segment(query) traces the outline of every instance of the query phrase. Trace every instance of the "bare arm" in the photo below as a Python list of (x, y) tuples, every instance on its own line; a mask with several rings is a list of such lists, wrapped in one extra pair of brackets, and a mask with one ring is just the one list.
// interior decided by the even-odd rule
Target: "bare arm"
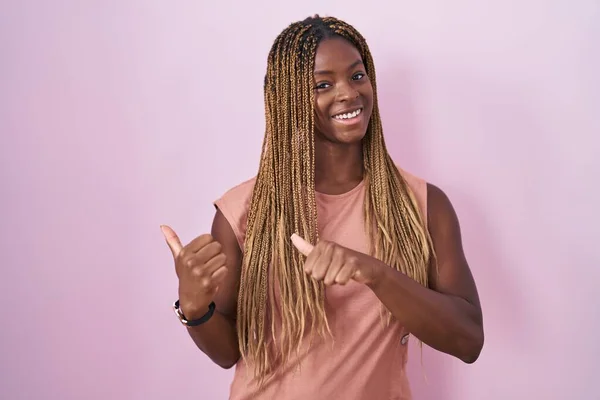
[(221, 212), (217, 209), (213, 222), (211, 235), (201, 235), (183, 248), (178, 237), (169, 227), (166, 232), (167, 242), (174, 255), (179, 282), (180, 307), (186, 318), (192, 320), (202, 317), (208, 310), (209, 302), (214, 301), (216, 306), (213, 316), (205, 323), (195, 327), (186, 327), (196, 346), (214, 362), (223, 368), (230, 368), (236, 364), (240, 357), (238, 342), (235, 326), (237, 298), (241, 267), (241, 251), (234, 233), (228, 222)]
[(430, 282), (431, 289), (427, 289), (398, 271), (387, 267), (378, 269), (378, 278), (368, 285), (401, 324), (402, 324), (414, 335), (428, 345), (438, 350), (455, 356), (468, 364), (476, 361), (483, 347), (484, 339), (482, 312), (475, 283), (463, 250), (458, 218), (450, 201), (442, 190), (433, 185), (428, 185), (428, 202), (429, 228), (437, 255), (439, 276), (431, 267)]

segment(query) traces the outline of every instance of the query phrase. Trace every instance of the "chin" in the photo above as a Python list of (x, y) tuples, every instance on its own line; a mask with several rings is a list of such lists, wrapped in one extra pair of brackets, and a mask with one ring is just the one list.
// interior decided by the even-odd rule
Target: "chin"
[(369, 119), (362, 116), (362, 118), (357, 118), (352, 121), (337, 121), (331, 117), (329, 120), (321, 120), (319, 124), (316, 125), (316, 130), (321, 138), (329, 142), (343, 144), (353, 144), (361, 142), (367, 133)]
[(349, 125), (340, 123), (332, 119), (330, 126), (329, 132), (331, 133), (331, 137), (340, 142), (349, 144), (359, 142), (365, 137), (368, 127), (368, 120), (363, 120), (358, 123)]
[(334, 131), (331, 137), (337, 142), (345, 144), (351, 144), (358, 143), (362, 141), (366, 134), (366, 129), (359, 128), (361, 129), (356, 129), (349, 131), (340, 132), (338, 131), (336, 132)]

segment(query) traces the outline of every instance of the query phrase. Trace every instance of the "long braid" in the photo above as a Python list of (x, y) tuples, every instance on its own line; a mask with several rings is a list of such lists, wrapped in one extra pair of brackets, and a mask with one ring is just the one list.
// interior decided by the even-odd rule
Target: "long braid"
[[(290, 360), (294, 351), (298, 351), (306, 333), (324, 336), (330, 332), (325, 311), (324, 285), (303, 273), (304, 258), (292, 247), (289, 237), (295, 232), (313, 244), (318, 241), (317, 209), (315, 196), (314, 89), (314, 63), (318, 44), (325, 39), (339, 35), (348, 40), (359, 50), (374, 91), (373, 111), (363, 146), (366, 187), (364, 211), (367, 237), (371, 238), (371, 254), (427, 287), (429, 266), (434, 256), (432, 243), (414, 196), (387, 152), (378, 107), (374, 64), (365, 40), (353, 27), (338, 19), (317, 17), (291, 24), (277, 37), (269, 53), (265, 87), (266, 128), (259, 168), (249, 210), (237, 310), (237, 328), (241, 355), (245, 361), (253, 364), (260, 385), (276, 372), (276, 368)], [(280, 336), (275, 335), (275, 312), (281, 316)], [(274, 301), (276, 287), (279, 289), (280, 305), (278, 310)], [(270, 321), (271, 336), (265, 326)]]

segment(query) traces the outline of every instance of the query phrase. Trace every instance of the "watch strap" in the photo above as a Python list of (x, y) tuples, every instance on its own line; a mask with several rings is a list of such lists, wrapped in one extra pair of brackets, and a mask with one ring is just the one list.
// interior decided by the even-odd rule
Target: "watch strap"
[(174, 310), (177, 316), (182, 323), (183, 324), (189, 327), (194, 327), (202, 324), (206, 322), (213, 316), (216, 306), (214, 302), (210, 302), (208, 312), (198, 319), (192, 320), (188, 320), (184, 315), (180, 308), (179, 299), (173, 305)]

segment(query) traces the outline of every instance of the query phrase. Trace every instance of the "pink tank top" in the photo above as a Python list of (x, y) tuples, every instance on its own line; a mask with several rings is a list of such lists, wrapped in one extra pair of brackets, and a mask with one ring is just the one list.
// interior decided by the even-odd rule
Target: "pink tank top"
[[(380, 314), (380, 301), (368, 287), (352, 281), (345, 286), (331, 286), (326, 289), (326, 309), (334, 341), (314, 341), (311, 347), (305, 346), (299, 357), (259, 391), (251, 376), (253, 372), (241, 359), (236, 366), (234, 378), (230, 390), (230, 400), (305, 400), (309, 399), (346, 400), (401, 400), (412, 399), (406, 373), (408, 333), (395, 320), (387, 328), (382, 322)], [(321, 238), (364, 253), (368, 252), (368, 240), (364, 232), (364, 220), (363, 211), (365, 188), (364, 181), (349, 192), (339, 195), (316, 194), (319, 232)], [(215, 202), (231, 225), (242, 248), (245, 236), (247, 214), (255, 181), (254, 178), (231, 189)], [(423, 217), (427, 221), (427, 190), (425, 181), (399, 169), (417, 198)]]

